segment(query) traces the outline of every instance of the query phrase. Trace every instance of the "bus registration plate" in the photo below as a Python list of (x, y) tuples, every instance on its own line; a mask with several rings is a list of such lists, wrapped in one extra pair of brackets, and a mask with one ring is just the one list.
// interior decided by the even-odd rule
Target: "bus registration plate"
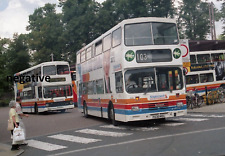
[(165, 118), (165, 115), (163, 114), (156, 114), (152, 115), (152, 118), (155, 119), (161, 118)]

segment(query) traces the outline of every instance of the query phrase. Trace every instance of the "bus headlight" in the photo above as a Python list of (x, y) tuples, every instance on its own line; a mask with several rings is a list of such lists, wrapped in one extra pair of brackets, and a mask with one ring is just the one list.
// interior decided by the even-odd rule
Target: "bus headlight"
[(137, 106), (132, 106), (131, 110), (134, 111), (140, 111), (140, 108)]
[(176, 103), (177, 107), (183, 107), (184, 103), (183, 105), (183, 102), (178, 102)]

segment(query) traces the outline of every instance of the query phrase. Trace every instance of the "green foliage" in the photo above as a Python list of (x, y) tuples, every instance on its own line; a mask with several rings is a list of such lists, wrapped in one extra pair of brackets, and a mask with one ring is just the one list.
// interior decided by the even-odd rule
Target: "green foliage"
[(30, 54), (29, 56), (28, 48), (27, 35), (22, 35), (24, 34), (19, 35), (15, 34), (13, 40), (14, 41), (10, 43), (9, 48), (6, 55), (7, 55), (7, 61), (6, 66), (8, 73), (9, 76), (13, 76), (14, 74), (27, 68), (29, 68)]
[(61, 36), (63, 32), (63, 24), (61, 21), (61, 14), (56, 14), (56, 10), (55, 9), (56, 5), (52, 4), (46, 4), (44, 7), (36, 9), (33, 14), (29, 16), (29, 25), (27, 28), (28, 31), (32, 31), (29, 34), (29, 45), (31, 49), (34, 53), (33, 58), (35, 63), (40, 63), (44, 62), (51, 61), (51, 54), (55, 55), (54, 56), (54, 60), (62, 60), (61, 55), (64, 51), (65, 43)]
[[(224, 24), (225, 24), (225, 1), (222, 5), (220, 12), (221, 18)], [(221, 36), (221, 39), (224, 40), (225, 40), (225, 27), (223, 27), (223, 32)]]
[(13, 76), (15, 73), (25, 69), (29, 67), (29, 59), (30, 57), (28, 53), (28, 48), (27, 39), (26, 35), (19, 35), (15, 34), (13, 40), (5, 39), (1, 39), (0, 42), (0, 69), (1, 67), (0, 74), (0, 82), (1, 80), (0, 87), (0, 106), (4, 105), (8, 105), (8, 100), (12, 98), (13, 96), (13, 81), (8, 82), (7, 80), (7, 76)]
[(207, 33), (209, 33), (209, 23), (208, 16), (209, 18), (208, 4), (206, 3), (204, 3), (199, 0), (183, 0), (183, 2), (181, 5), (181, 9), (179, 13), (179, 24), (181, 33), (189, 39), (192, 40), (204, 40), (206, 37)]
[(8, 91), (9, 86), (8, 82), (6, 80), (7, 76), (7, 72), (8, 73), (6, 68), (7, 60), (7, 52), (9, 45), (12, 42), (8, 39), (0, 39), (0, 70), (1, 68), (0, 73), (0, 98), (7, 89)]
[(76, 55), (75, 55), (78, 50), (82, 48), (83, 43), (87, 44), (111, 28), (124, 19), (142, 17), (152, 16), (157, 17), (173, 17), (175, 11), (174, 10), (172, 0), (160, 0), (162, 1), (154, 0), (107, 0), (101, 4), (98, 3), (93, 0), (88, 0), (84, 1), (78, 0), (77, 1), (71, 0), (61, 1), (60, 5), (62, 6), (62, 10), (63, 14), (62, 19), (65, 27), (63, 34), (63, 38), (66, 39), (66, 51), (73, 54), (72, 59), (75, 63)]
[(83, 43), (87, 43), (86, 44), (90, 42), (98, 36), (98, 33), (96, 33), (95, 25), (97, 18), (97, 14), (99, 10), (100, 5), (96, 2), (92, 0), (87, 0), (83, 1), (79, 0), (76, 1), (72, 0), (68, 0), (66, 1), (61, 3), (62, 7), (63, 15), (62, 20), (64, 24), (65, 28), (63, 34), (63, 38), (66, 39), (66, 49), (64, 49), (68, 52), (66, 53), (73, 54), (72, 58), (73, 62), (76, 62), (76, 52), (81, 48)]

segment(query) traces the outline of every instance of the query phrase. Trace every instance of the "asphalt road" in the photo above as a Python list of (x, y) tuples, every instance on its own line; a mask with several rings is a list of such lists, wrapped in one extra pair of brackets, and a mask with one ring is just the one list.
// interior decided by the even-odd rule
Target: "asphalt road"
[(122, 123), (116, 127), (112, 126), (107, 120), (91, 117), (87, 119), (82, 117), (81, 113), (75, 109), (65, 113), (55, 113), (36, 115), (30, 114), (30, 117), (23, 120), (27, 126), (28, 141), (28, 146), (21, 146), (25, 151), (22, 156), (56, 155), (79, 156), (89, 155), (94, 156), (113, 156), (117, 155), (130, 156), (191, 156), (205, 156), (210, 155), (214, 156), (225, 155), (225, 113), (190, 113), (186, 116), (168, 119), (165, 121), (150, 121), (138, 122)]
[[(66, 111), (65, 113), (55, 112), (45, 113), (41, 113), (37, 115), (36, 114), (28, 113), (29, 117), (28, 118), (24, 117), (23, 120), (24, 124), (26, 128), (26, 132), (27, 138), (45, 135), (54, 133), (64, 131), (91, 126), (96, 125), (103, 123), (102, 119), (95, 118), (89, 119), (83, 118), (82, 113), (78, 112), (77, 108), (73, 109), (71, 109)], [(11, 141), (10, 137), (10, 133), (7, 129), (7, 123), (9, 110), (8, 106), (4, 108), (0, 108), (0, 142), (2, 143), (6, 143)]]

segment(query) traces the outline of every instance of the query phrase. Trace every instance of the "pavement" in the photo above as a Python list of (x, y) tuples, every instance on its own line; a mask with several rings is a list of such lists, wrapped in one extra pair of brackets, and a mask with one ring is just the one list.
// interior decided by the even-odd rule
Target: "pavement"
[[(220, 104), (206, 105), (204, 105), (201, 107), (200, 108), (188, 109), (188, 112), (199, 113), (225, 113), (225, 103)], [(11, 151), (11, 145), (4, 144), (0, 143), (0, 156), (18, 156), (20, 155), (25, 151), (22, 149), (15, 151)]]
[(225, 113), (225, 103), (221, 103), (221, 104), (204, 105), (199, 108), (189, 109), (188, 108), (188, 112), (204, 113)]
[(25, 151), (22, 149), (14, 151), (11, 151), (11, 145), (4, 144), (0, 143), (0, 156), (18, 156), (20, 155)]

